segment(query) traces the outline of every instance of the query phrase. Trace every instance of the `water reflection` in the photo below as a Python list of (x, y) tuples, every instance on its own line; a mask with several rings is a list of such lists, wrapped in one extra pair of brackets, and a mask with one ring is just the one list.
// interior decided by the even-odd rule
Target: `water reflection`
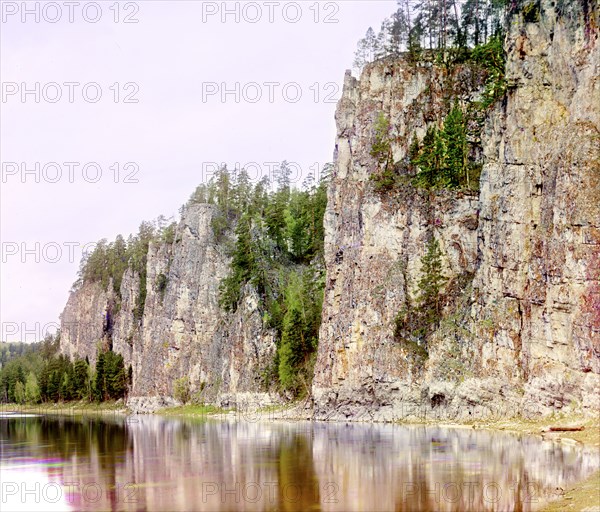
[(146, 417), (123, 418), (16, 417), (0, 419), (0, 441), (2, 500), (0, 509), (32, 509), (34, 504), (47, 504), (46, 509), (61, 510), (69, 506), (75, 510), (330, 510), (334, 511), (371, 510), (446, 510), (535, 510), (571, 484), (599, 468), (598, 454), (532, 437), (465, 429), (346, 424), (209, 421), (203, 422)]

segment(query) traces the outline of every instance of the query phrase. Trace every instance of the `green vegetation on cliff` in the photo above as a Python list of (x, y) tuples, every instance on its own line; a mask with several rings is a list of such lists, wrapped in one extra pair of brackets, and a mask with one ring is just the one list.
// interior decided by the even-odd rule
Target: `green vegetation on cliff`
[[(371, 181), (376, 191), (380, 193), (391, 192), (399, 185), (407, 182), (407, 176), (415, 187), (429, 190), (442, 189), (459, 189), (470, 190), (477, 189), (482, 165), (479, 159), (476, 144), (469, 140), (466, 117), (459, 105), (455, 104), (445, 118), (440, 128), (430, 124), (422, 141), (414, 134), (405, 162), (392, 163), (390, 122), (381, 112), (375, 125), (371, 156), (377, 159), (378, 167), (371, 175)], [(384, 159), (383, 152), (387, 155)]]
[[(324, 264), (323, 257), (324, 237), (323, 218), (327, 201), (325, 181), (317, 183), (312, 175), (308, 175), (300, 188), (293, 187), (293, 169), (285, 160), (276, 169), (271, 183), (266, 177), (254, 184), (245, 170), (229, 170), (225, 167), (218, 170), (210, 181), (199, 185), (181, 212), (195, 204), (209, 204), (217, 207), (210, 220), (215, 240), (231, 258), (230, 273), (220, 284), (220, 305), (226, 311), (234, 313), (251, 290), (257, 293), (264, 328), (275, 331), (278, 351), (271, 365), (260, 375), (266, 388), (276, 384), (293, 396), (308, 392), (317, 343), (324, 286)], [(161, 218), (154, 222), (143, 222), (135, 236), (130, 236), (127, 241), (120, 235), (111, 244), (102, 239), (82, 261), (75, 289), (85, 283), (97, 283), (112, 294), (105, 320), (105, 335), (110, 346), (113, 317), (120, 309), (122, 280), (127, 270), (139, 281), (138, 295), (133, 312), (134, 319), (141, 321), (144, 311), (147, 286), (147, 258), (152, 243), (175, 244), (176, 225)], [(123, 383), (107, 379), (102, 373), (105, 365), (113, 362), (109, 351), (107, 355), (99, 354), (98, 366), (88, 394), (98, 400), (112, 399), (121, 394)], [(153, 284), (163, 298), (168, 284), (168, 272), (157, 275)], [(180, 382), (179, 393), (186, 397)]]
[[(425, 2), (415, 2), (407, 0), (397, 0), (397, 10), (382, 22), (381, 28), (377, 36), (370, 26), (364, 38), (358, 42), (354, 63), (355, 68), (360, 70), (368, 63), (378, 59), (407, 53), (412, 60), (432, 59), (441, 64), (455, 63), (469, 57), (469, 48), (485, 44), (502, 33), (508, 0), (429, 0)], [(521, 8), (525, 22), (539, 21), (539, 7), (537, 1), (530, 1)]]
[(400, 311), (396, 317), (395, 334), (396, 339), (415, 345), (426, 354), (428, 349), (428, 337), (439, 325), (442, 315), (442, 290), (446, 281), (442, 268), (442, 252), (436, 237), (431, 237), (426, 252), (421, 259), (421, 276), (418, 282), (415, 299), (411, 300), (410, 293), (407, 293), (407, 306)]
[(125, 272), (129, 269), (139, 278), (140, 284), (133, 316), (139, 321), (143, 315), (147, 288), (146, 283), (146, 272), (147, 256), (150, 244), (154, 242), (172, 243), (175, 229), (175, 223), (168, 223), (164, 217), (159, 217), (155, 222), (142, 222), (136, 235), (130, 235), (126, 241), (122, 235), (118, 235), (114, 242), (109, 242), (105, 239), (100, 240), (88, 254), (84, 254), (81, 262), (77, 280), (74, 285), (75, 290), (84, 283), (99, 283), (107, 292), (112, 282), (112, 290), (116, 298), (115, 312), (119, 310), (121, 295), (121, 285)]
[[(485, 111), (506, 95), (507, 86), (505, 76), (505, 58), (503, 39), (507, 3), (503, 0), (438, 0), (416, 3), (399, 0), (396, 12), (383, 22), (379, 36), (370, 27), (366, 36), (359, 43), (354, 66), (360, 70), (368, 63), (391, 56), (400, 57), (414, 67), (435, 65), (439, 68), (442, 77), (450, 77), (455, 72), (470, 70), (470, 75), (482, 77), (481, 93), (478, 98), (474, 88), (470, 100), (456, 88), (453, 80), (441, 84), (444, 107), (427, 120), (426, 132), (421, 140), (413, 134), (408, 154), (402, 161), (393, 161), (393, 144), (403, 142), (394, 138), (394, 126), (382, 111), (373, 119), (373, 136), (371, 154), (377, 162), (377, 169), (372, 174), (374, 189), (380, 193), (389, 193), (405, 181), (406, 176), (413, 177), (412, 184), (420, 188), (478, 190), (482, 161), (480, 142)], [(432, 94), (431, 84), (421, 95)], [(429, 104), (433, 99), (425, 97), (423, 101)], [(524, 7), (524, 16), (527, 21), (528, 11)]]
[(236, 311), (250, 287), (258, 293), (265, 328), (274, 329), (277, 336), (277, 353), (272, 365), (262, 376), (266, 387), (277, 382), (282, 389), (296, 395), (308, 392), (317, 343), (324, 284), (323, 246), (324, 242), (323, 218), (327, 201), (325, 181), (317, 184), (312, 176), (308, 176), (300, 190), (291, 186), (291, 167), (284, 161), (276, 171), (273, 185), (266, 178), (253, 185), (245, 170), (234, 172), (222, 167), (209, 183), (200, 185), (189, 202), (206, 202), (217, 205), (219, 212), (212, 226), (216, 237), (223, 240), (231, 256), (230, 272), (221, 284), (220, 305), (227, 311)]

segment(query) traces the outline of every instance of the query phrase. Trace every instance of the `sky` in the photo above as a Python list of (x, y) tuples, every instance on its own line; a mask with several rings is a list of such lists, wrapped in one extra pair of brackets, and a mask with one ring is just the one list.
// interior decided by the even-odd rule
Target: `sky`
[(188, 0), (184, 1), (14, 2), (0, 0), (0, 160), (2, 164), (0, 222), (2, 257), (0, 273), (0, 340), (32, 342), (55, 330), (76, 276), (82, 254), (98, 240), (136, 232), (140, 222), (162, 216), (178, 218), (178, 211), (200, 182), (206, 181), (217, 166), (246, 167), (254, 178), (269, 174), (274, 162), (291, 161), (300, 176), (319, 170), (334, 157), (336, 101), (340, 98), (345, 70), (351, 67), (357, 42), (371, 25), (376, 29), (396, 9), (394, 0), (213, 2)]

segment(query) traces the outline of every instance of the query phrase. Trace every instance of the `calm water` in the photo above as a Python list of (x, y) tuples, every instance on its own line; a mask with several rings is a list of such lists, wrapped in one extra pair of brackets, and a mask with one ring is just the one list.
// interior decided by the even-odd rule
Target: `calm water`
[(325, 510), (344, 511), (393, 510), (397, 511), (430, 510), (537, 510), (546, 500), (599, 467), (598, 454), (530, 437), (465, 429), (379, 425), (273, 422), (196, 421), (145, 417), (74, 418), (39, 416), (0, 418), (0, 479), (2, 490), (0, 510), (223, 510)]

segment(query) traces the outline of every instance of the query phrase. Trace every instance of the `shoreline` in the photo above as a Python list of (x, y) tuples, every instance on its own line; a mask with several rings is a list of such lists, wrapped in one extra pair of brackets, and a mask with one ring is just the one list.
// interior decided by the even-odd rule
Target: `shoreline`
[[(415, 419), (391, 421), (380, 421), (364, 419), (347, 419), (315, 420), (305, 409), (299, 410), (301, 404), (295, 403), (269, 407), (243, 410), (232, 408), (223, 408), (208, 404), (202, 405), (187, 404), (166, 407), (142, 413), (137, 413), (128, 408), (126, 403), (121, 401), (96, 403), (83, 401), (73, 401), (50, 404), (27, 405), (23, 404), (0, 404), (0, 414), (19, 413), (62, 415), (102, 415), (109, 414), (124, 415), (150, 415), (174, 418), (191, 418), (236, 419), (254, 422), (278, 420), (299, 421), (312, 421), (326, 423), (345, 423), (388, 424), (412, 426), (436, 426), (454, 428), (468, 428), (510, 432), (537, 436), (547, 440), (564, 441), (568, 444), (576, 443), (600, 449), (600, 415), (596, 418), (579, 414), (556, 414), (535, 419), (529, 419), (517, 416), (490, 420), (481, 419), (459, 420), (430, 419), (422, 420)], [(551, 432), (549, 427), (584, 427), (580, 430)]]

